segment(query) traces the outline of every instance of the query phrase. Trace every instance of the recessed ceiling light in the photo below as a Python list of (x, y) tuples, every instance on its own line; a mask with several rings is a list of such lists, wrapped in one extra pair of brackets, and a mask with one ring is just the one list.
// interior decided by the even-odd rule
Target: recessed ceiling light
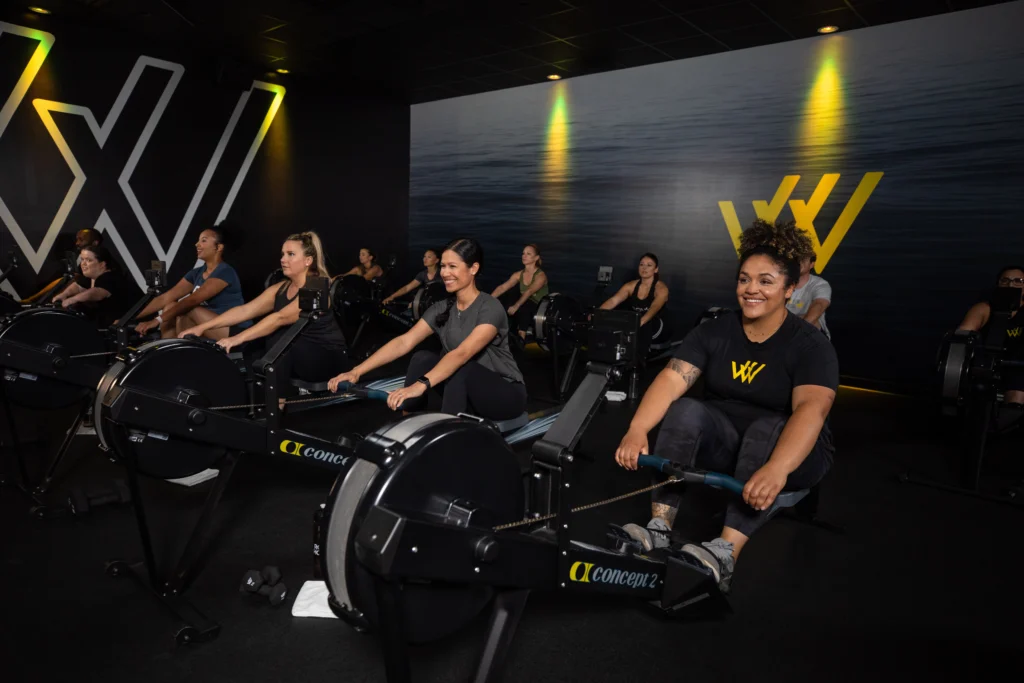
[(551, 74), (546, 77), (550, 80), (559, 80), (563, 77), (562, 76), (558, 74)]
[(34, 6), (29, 6), (27, 10), (40, 14), (47, 15), (52, 14), (50, 10), (42, 7)]
[(828, 25), (820, 27), (816, 30), (822, 34), (827, 34), (837, 32), (839, 29), (839, 27), (834, 25)]
[(286, 74), (291, 73), (289, 69), (282, 68), (278, 68), (277, 70), (276, 68), (276, 72), (280, 74)]

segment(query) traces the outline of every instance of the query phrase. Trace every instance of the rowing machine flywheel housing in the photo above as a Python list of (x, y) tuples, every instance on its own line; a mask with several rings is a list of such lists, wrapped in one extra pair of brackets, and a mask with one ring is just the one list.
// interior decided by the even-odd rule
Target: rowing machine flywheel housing
[(129, 458), (135, 459), (140, 473), (158, 478), (179, 478), (193, 475), (212, 467), (227, 453), (225, 447), (179, 437), (157, 429), (134, 429), (131, 424), (117, 425), (111, 418), (111, 404), (122, 391), (128, 388), (174, 399), (201, 409), (247, 404), (244, 378), (236, 365), (220, 348), (205, 340), (164, 339), (148, 343), (135, 350), (122, 353), (101, 380), (97, 392), (94, 410), (97, 434), (102, 444), (123, 460)]
[[(478, 421), (443, 414), (429, 413), (412, 416), (378, 430), (359, 445), (355, 465), (336, 480), (326, 504), (320, 534), (320, 563), (334, 609), (347, 621), (372, 628), (378, 625), (374, 576), (356, 558), (355, 540), (368, 511), (375, 505), (441, 524), (451, 524), (480, 529), (480, 539), (493, 536), (493, 526), (523, 518), (524, 500), (519, 463), (496, 429)], [(403, 590), (405, 628), (410, 642), (421, 643), (443, 638), (468, 624), (493, 599), (493, 587), (480, 584), (458, 584), (433, 581), (407, 584)], [(466, 547), (464, 556), (447, 558), (454, 562), (472, 562), (474, 548)], [(430, 555), (432, 548), (417, 548), (417, 552), (436, 561), (447, 561)]]
[[(103, 335), (94, 324), (80, 314), (49, 308), (39, 308), (24, 311), (6, 320), (0, 331), (0, 338), (6, 341), (40, 350), (48, 348), (56, 363), (65, 363), (77, 356), (102, 353), (108, 349)], [(53, 409), (67, 407), (83, 400), (91, 389), (59, 380), (59, 375), (51, 377), (36, 373), (27, 373), (4, 367), (4, 392), (7, 399), (19, 406), (40, 409)], [(98, 355), (74, 361), (105, 367), (109, 361), (110, 356)]]

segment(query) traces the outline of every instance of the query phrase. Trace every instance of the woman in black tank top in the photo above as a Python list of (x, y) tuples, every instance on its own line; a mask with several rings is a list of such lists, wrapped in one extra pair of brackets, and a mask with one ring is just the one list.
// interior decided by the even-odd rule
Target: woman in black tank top
[(640, 322), (641, 326), (637, 352), (640, 358), (645, 357), (652, 343), (669, 339), (672, 335), (667, 322), (662, 315), (662, 311), (668, 300), (669, 288), (660, 281), (658, 259), (654, 253), (646, 253), (641, 258), (638, 269), (639, 279), (628, 282), (619, 289), (617, 293), (602, 304), (599, 308), (607, 310), (621, 308), (638, 312), (641, 316)]
[[(209, 328), (228, 327), (263, 316), (259, 322), (247, 329), (218, 341), (218, 345), (228, 351), (245, 342), (269, 336), (268, 348), (299, 318), (298, 294), (309, 276), (330, 277), (323, 260), (323, 249), (319, 238), (313, 231), (288, 236), (282, 247), (281, 268), (286, 280), (267, 289), (251, 302), (231, 309), (203, 324), (183, 331), (180, 337), (190, 334), (200, 335)], [(326, 315), (308, 324), (286, 354), (287, 362), (279, 363), (286, 374), (308, 382), (324, 381), (352, 366), (347, 356), (345, 339), (334, 315)]]
[[(1001, 269), (997, 282), (997, 287), (1013, 287), (1021, 290), (1021, 306), (1010, 319), (1004, 344), (1008, 355), (1015, 359), (1024, 358), (1024, 266), (1009, 266)], [(1003, 372), (1004, 403), (1008, 408), (1015, 408), (1024, 414), (1024, 370), (1017, 368), (1009, 368)], [(987, 331), (991, 315), (991, 306), (986, 300), (971, 307), (958, 329), (979, 332), (983, 334)]]

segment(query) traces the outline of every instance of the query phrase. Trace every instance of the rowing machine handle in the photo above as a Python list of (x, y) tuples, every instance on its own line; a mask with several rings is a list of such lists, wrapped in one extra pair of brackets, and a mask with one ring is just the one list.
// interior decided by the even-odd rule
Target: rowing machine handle
[[(744, 483), (730, 476), (713, 472), (707, 472), (697, 476), (701, 483), (718, 488), (724, 489), (736, 494), (742, 494), (744, 487)], [(638, 466), (650, 467), (667, 474), (677, 473), (680, 468), (671, 461), (654, 455), (640, 455), (638, 459)]]
[(343, 392), (351, 392), (361, 397), (374, 400), (387, 401), (389, 394), (385, 391), (374, 389), (368, 389), (353, 384), (349, 382), (340, 382), (336, 390)]

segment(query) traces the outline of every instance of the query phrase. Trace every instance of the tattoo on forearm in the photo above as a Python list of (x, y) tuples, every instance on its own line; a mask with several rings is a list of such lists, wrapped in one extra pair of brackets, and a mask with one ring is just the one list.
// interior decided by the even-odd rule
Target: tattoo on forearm
[(672, 359), (669, 364), (669, 368), (681, 376), (685, 381), (687, 388), (691, 388), (701, 374), (701, 370), (692, 366), (685, 362), (677, 359)]

